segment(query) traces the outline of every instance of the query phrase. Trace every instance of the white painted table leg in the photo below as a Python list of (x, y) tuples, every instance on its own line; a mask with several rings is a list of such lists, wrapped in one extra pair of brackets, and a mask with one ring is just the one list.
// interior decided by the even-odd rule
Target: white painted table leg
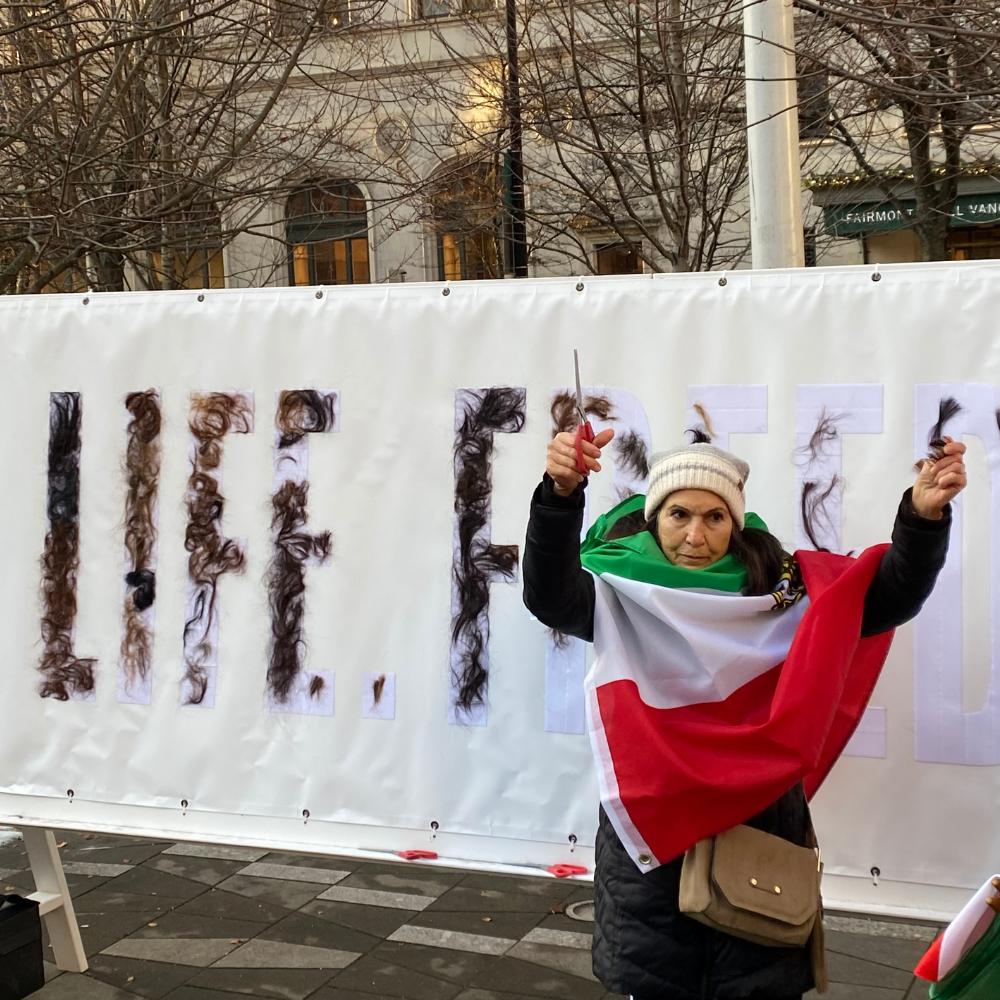
[(39, 913), (44, 921), (53, 949), (55, 963), (60, 970), (81, 973), (86, 971), (88, 966), (76, 917), (53, 832), (47, 829), (23, 827), (22, 832), (37, 890), (28, 897), (39, 902)]

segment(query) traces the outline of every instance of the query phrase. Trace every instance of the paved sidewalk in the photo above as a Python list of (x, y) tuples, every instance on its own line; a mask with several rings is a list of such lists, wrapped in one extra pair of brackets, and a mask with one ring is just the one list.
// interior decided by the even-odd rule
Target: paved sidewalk
[[(248, 996), (292, 1000), (370, 1000), (381, 997), (414, 1000), (613, 1000), (591, 976), (589, 947), (592, 924), (568, 917), (566, 910), (593, 897), (590, 886), (578, 882), (488, 874), (408, 863), (377, 863), (340, 857), (295, 855), (79, 833), (56, 834), (91, 967), (85, 975), (62, 973), (47, 963), (48, 983), (33, 996), (41, 1000), (239, 1000)], [(925, 1000), (928, 991), (910, 972), (937, 928), (831, 917), (828, 922), (832, 1000)], [(0, 885), (7, 891), (31, 892), (33, 885), (23, 845), (0, 832)]]

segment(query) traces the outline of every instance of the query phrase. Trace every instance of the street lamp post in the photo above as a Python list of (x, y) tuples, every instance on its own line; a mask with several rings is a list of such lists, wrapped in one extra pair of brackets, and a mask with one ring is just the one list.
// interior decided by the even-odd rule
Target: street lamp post
[(752, 264), (755, 269), (804, 266), (794, 33), (792, 0), (747, 0), (743, 9), (750, 199)]
[(505, 152), (503, 169), (505, 218), (505, 273), (515, 278), (528, 276), (528, 272), (522, 143), (522, 127), (518, 69), (518, 44), (515, 0), (505, 0), (507, 57), (505, 96), (506, 121), (508, 133), (508, 148)]

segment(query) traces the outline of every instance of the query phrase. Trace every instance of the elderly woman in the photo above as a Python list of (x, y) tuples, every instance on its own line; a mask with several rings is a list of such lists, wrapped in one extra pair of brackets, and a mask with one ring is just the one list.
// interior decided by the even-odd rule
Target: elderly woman
[[(807, 799), (843, 748), (867, 701), (896, 626), (914, 617), (929, 594), (947, 553), (951, 500), (965, 485), (964, 444), (945, 438), (936, 458), (922, 462), (914, 486), (902, 496), (890, 544), (865, 551), (858, 559), (804, 551), (792, 557), (745, 507), (746, 462), (706, 442), (653, 456), (647, 496), (631, 498), (600, 518), (580, 546), (586, 478), (578, 472), (575, 435), (562, 432), (549, 443), (545, 476), (533, 496), (523, 562), (525, 604), (545, 625), (595, 643), (595, 663), (587, 679), (588, 721), (597, 762), (602, 801), (596, 842), (594, 972), (608, 990), (645, 1000), (793, 1000), (814, 986), (809, 949), (758, 944), (698, 923), (679, 910), (679, 881), (684, 851), (699, 840), (742, 823), (805, 847), (813, 842)], [(581, 445), (588, 472), (600, 472), (601, 452), (614, 435), (609, 428)]]

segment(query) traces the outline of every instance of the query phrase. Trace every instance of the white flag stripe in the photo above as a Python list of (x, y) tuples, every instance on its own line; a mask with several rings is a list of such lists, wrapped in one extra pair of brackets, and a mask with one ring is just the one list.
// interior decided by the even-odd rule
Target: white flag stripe
[(596, 578), (595, 647), (600, 649), (586, 681), (591, 688), (621, 679), (635, 680), (643, 701), (652, 708), (665, 709), (725, 700), (738, 689), (781, 663), (786, 657), (796, 629), (809, 604), (807, 597), (783, 611), (776, 611), (770, 595), (756, 597), (660, 587), (608, 574)]

